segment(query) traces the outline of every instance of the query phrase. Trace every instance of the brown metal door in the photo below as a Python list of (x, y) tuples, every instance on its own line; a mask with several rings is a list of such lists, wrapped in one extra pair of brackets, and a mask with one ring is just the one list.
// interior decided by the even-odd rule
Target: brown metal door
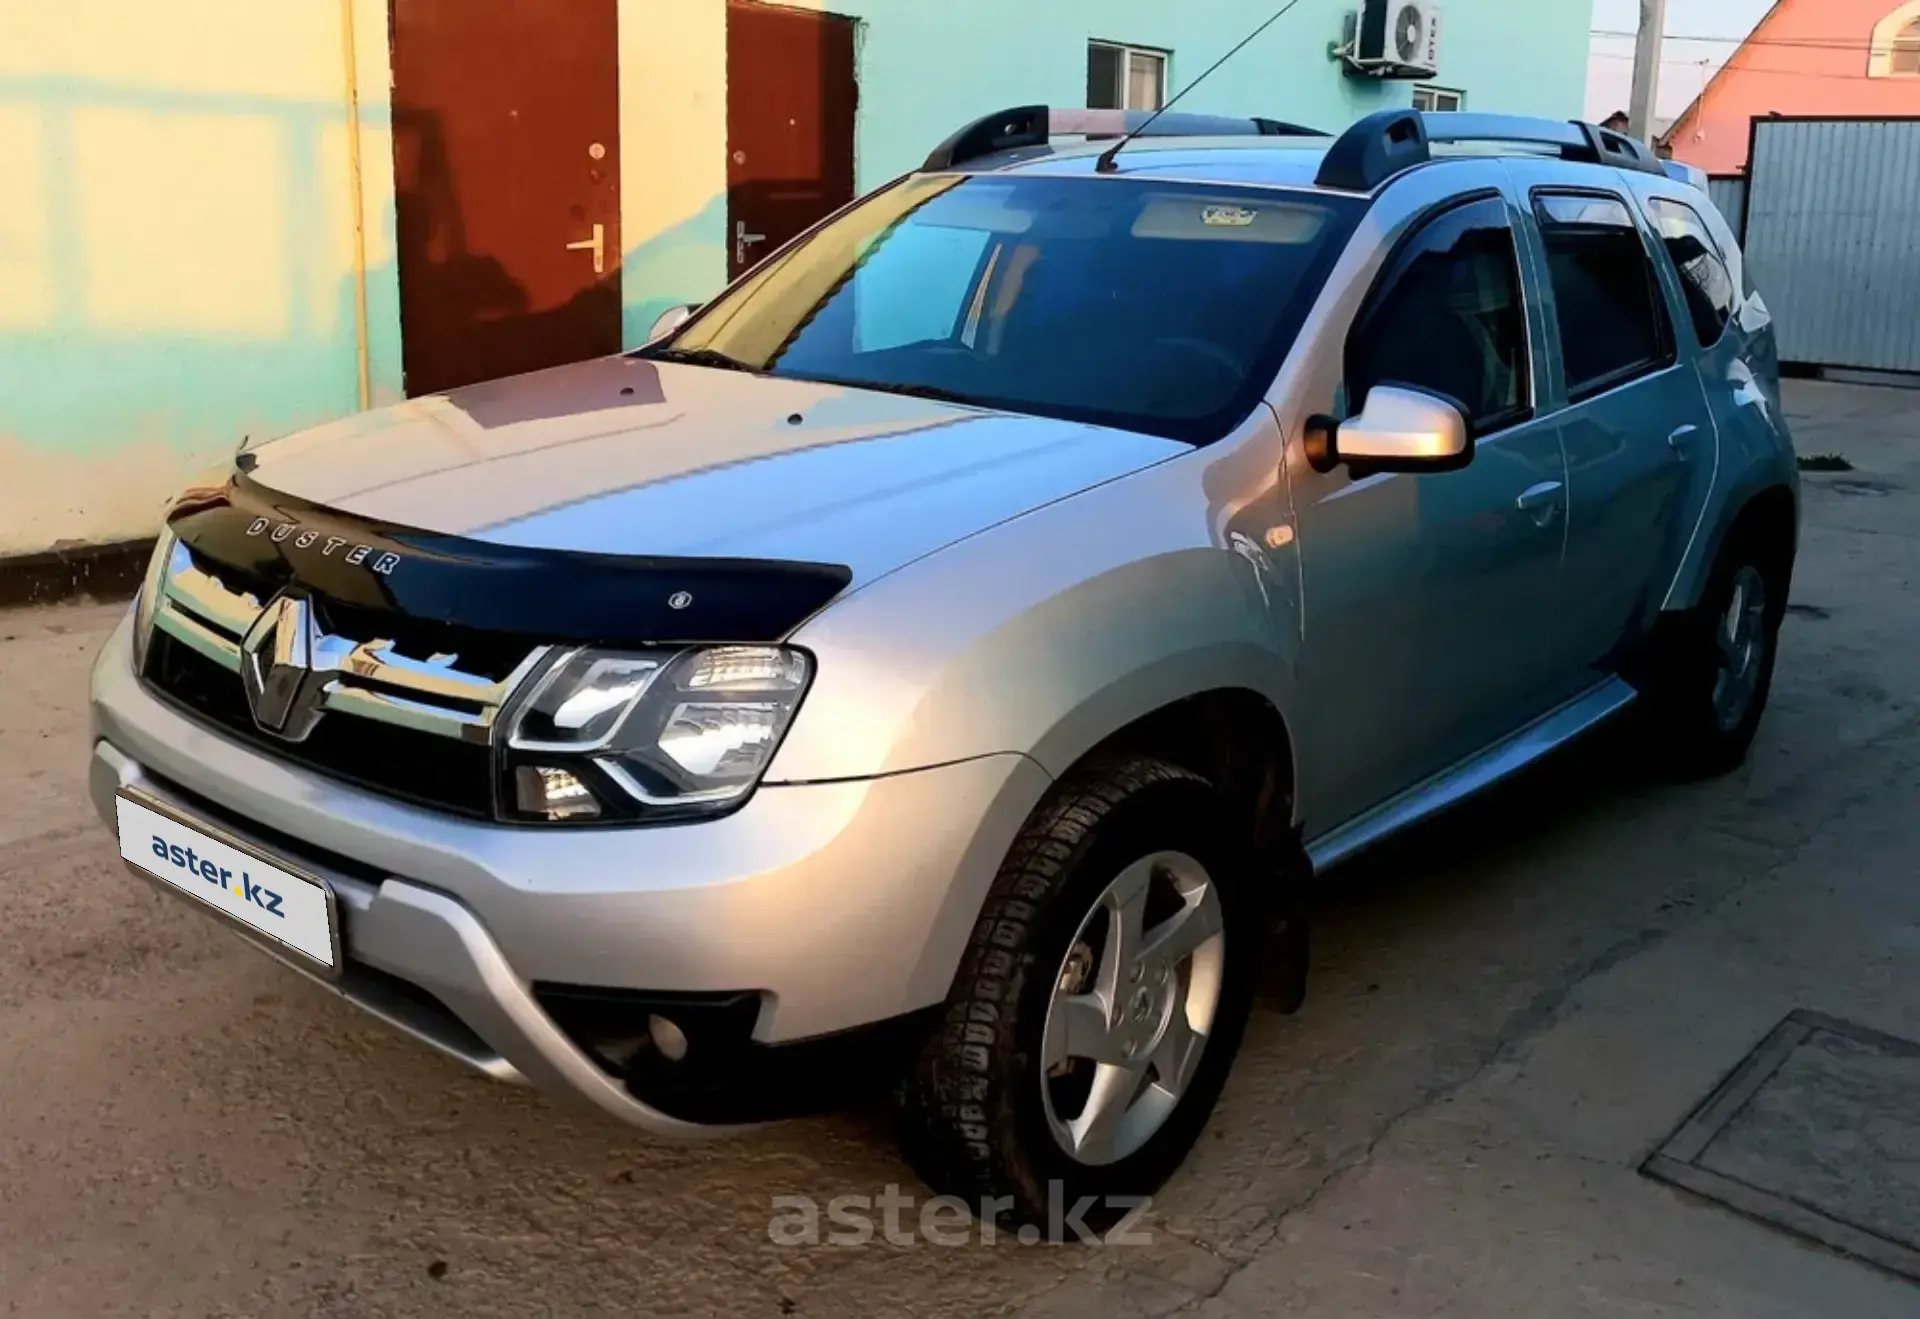
[(729, 0), (727, 15), (728, 154), (730, 277), (737, 277), (777, 247), (853, 198), (854, 192), (854, 130), (856, 103), (853, 21), (835, 15)]
[(391, 0), (396, 214), (405, 386), (411, 396), (614, 352), (621, 348), (617, 38), (617, 0)]

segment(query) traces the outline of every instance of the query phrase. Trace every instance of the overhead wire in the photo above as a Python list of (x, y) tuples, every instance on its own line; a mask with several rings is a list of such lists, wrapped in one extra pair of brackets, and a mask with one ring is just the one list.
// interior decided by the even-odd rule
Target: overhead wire
[[(1869, 39), (1865, 40), (1834, 38), (1776, 38), (1760, 36), (1698, 36), (1667, 34), (1664, 41), (1744, 46), (1826, 50), (1843, 52), (1858, 51), (1872, 53), (1888, 53), (1906, 44), (1920, 44), (1920, 40), (1910, 43), (1897, 38), (1892, 43), (1876, 43)], [(1588, 35), (1605, 39), (1638, 40), (1638, 33), (1624, 30), (1591, 29)]]

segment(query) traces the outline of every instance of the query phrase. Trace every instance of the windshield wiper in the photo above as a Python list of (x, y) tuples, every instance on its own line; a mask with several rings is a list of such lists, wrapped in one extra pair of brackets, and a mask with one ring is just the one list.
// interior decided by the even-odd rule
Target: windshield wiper
[(759, 370), (748, 363), (718, 350), (710, 348), (687, 349), (664, 347), (644, 354), (648, 358), (711, 368), (761, 374)]
[(937, 386), (912, 383), (895, 383), (866, 380), (844, 380), (827, 377), (814, 377), (821, 383), (837, 385), (858, 389), (952, 403), (977, 408), (987, 406), (964, 394)]

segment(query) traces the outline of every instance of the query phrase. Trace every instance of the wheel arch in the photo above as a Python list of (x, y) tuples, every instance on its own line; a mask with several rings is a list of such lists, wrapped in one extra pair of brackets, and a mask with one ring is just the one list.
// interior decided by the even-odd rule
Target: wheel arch
[[(1208, 779), (1227, 801), (1234, 817), (1246, 820), (1249, 840), (1263, 851), (1293, 842), (1297, 749), (1288, 721), (1269, 695), (1249, 685), (1224, 685), (1191, 692), (1133, 716), (1083, 747), (1056, 771), (1059, 780), (1103, 759), (1130, 753), (1161, 759)], [(1057, 758), (1062, 749), (1057, 741), (1051, 749)]]
[(1799, 519), (1797, 491), (1788, 483), (1776, 483), (1756, 490), (1743, 500), (1731, 517), (1725, 519), (1702, 561), (1705, 574), (1711, 573), (1727, 546), (1751, 539), (1760, 546), (1765, 568), (1781, 587), (1775, 609), (1783, 609), (1798, 548)]
[[(1048, 809), (1061, 793), (1084, 788), (1084, 776), (1103, 763), (1131, 756), (1151, 756), (1190, 771), (1223, 788), (1230, 817), (1246, 820), (1252, 853), (1277, 883), (1268, 896), (1277, 911), (1290, 910), (1284, 883), (1305, 880), (1304, 854), (1294, 818), (1295, 742), (1284, 715), (1269, 696), (1251, 685), (1232, 684), (1190, 691), (1088, 734), (1089, 724), (1076, 724), (1075, 751), (1052, 764), (1032, 755), (1022, 758), (1045, 769), (1008, 786), (1009, 799), (995, 813), (995, 822), (974, 840), (983, 860), (970, 871), (985, 880), (997, 869), (1009, 845)], [(972, 930), (987, 896), (987, 883), (975, 887), (957, 886), (948, 896), (939, 928), (951, 935), (929, 948), (923, 981), (946, 995), (962, 963), (963, 945), (957, 935)], [(1045, 753), (1058, 758), (1067, 743), (1058, 737), (1045, 740)]]

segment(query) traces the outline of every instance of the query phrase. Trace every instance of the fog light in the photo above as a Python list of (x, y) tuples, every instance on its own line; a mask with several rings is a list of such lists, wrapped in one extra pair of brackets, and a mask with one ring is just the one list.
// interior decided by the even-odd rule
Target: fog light
[(617, 1073), (627, 1068), (650, 1046), (650, 1039), (631, 1035), (591, 1041), (588, 1046), (611, 1071)]
[(592, 818), (600, 815), (600, 808), (590, 789), (571, 772), (557, 768), (522, 766), (515, 769), (517, 807), (521, 812), (553, 820)]
[(688, 1040), (681, 1028), (667, 1018), (658, 1014), (649, 1014), (648, 1027), (652, 1042), (662, 1057), (672, 1062), (679, 1062), (685, 1059), (688, 1051)]

